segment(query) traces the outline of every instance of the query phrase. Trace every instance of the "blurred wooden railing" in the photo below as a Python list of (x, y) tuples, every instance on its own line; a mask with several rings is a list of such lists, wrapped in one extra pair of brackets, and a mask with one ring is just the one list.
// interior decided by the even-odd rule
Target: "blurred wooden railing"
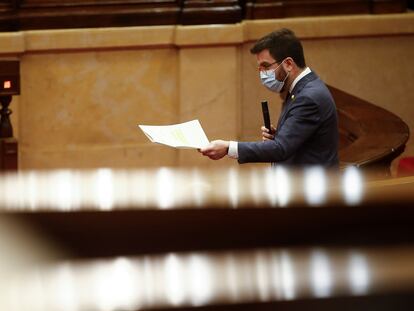
[(0, 31), (12, 31), (32, 29), (75, 28), (156, 25), (238, 23), (244, 19), (255, 19), (329, 15), (394, 13), (405, 12), (407, 7), (405, 0), (314, 0), (310, 1), (296, 0), (286, 0), (282, 1), (270, 0), (165, 0), (103, 0), (99, 1), (87, 0), (2, 0), (0, 4)]
[[(237, 170), (175, 170), (171, 169), (128, 171), (47, 171), (0, 175), (0, 240), (3, 254), (0, 270), (9, 273), (0, 280), (0, 308), (7, 310), (151, 310), (160, 308), (171, 310), (301, 310), (306, 309), (329, 310), (409, 310), (414, 292), (414, 198), (413, 193), (414, 179), (410, 177), (372, 182), (356, 168), (348, 168), (342, 174), (333, 174), (315, 167), (304, 171), (291, 172), (283, 169)], [(39, 238), (48, 243), (40, 248), (44, 258), (39, 260)], [(29, 292), (24, 299), (18, 298)]]

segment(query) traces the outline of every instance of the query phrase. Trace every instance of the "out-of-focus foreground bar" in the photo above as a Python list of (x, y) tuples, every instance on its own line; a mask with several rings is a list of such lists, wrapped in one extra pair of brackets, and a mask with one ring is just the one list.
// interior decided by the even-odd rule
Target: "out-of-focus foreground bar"
[(5, 276), (0, 283), (1, 303), (9, 310), (147, 310), (161, 308), (180, 310), (273, 310), (317, 309), (322, 310), (409, 310), (414, 292), (414, 193), (414, 177), (372, 181), (352, 166), (337, 175), (314, 166), (296, 173), (280, 167), (275, 169), (215, 170), (177, 170), (165, 168), (155, 170), (25, 171), (0, 175), (0, 244), (4, 255), (0, 268)]

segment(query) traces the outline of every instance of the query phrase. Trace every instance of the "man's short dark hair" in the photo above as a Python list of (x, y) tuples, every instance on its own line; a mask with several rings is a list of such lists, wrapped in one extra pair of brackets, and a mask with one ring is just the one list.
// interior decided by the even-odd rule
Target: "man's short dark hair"
[(291, 57), (297, 65), (298, 67), (302, 68), (306, 67), (302, 44), (300, 41), (290, 29), (282, 28), (282, 29), (272, 32), (258, 40), (255, 44), (250, 51), (253, 54), (257, 54), (266, 49), (268, 49), (271, 56), (279, 63), (288, 57)]

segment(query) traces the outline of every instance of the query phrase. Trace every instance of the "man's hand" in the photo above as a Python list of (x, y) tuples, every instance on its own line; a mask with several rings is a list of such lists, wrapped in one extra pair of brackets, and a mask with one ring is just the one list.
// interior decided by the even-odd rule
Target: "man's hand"
[(208, 146), (201, 149), (199, 149), (199, 152), (213, 160), (218, 160), (224, 157), (224, 156), (228, 154), (229, 142), (230, 141), (216, 140), (211, 142)]
[(262, 139), (263, 141), (270, 140), (274, 140), (275, 135), (276, 131), (276, 129), (272, 124), (271, 127), (271, 131), (269, 134), (269, 130), (264, 126), (261, 127), (262, 135)]

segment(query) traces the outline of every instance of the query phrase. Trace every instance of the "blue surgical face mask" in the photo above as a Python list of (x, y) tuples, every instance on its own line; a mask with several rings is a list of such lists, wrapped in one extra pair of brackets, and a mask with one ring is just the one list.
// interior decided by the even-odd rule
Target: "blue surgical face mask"
[(262, 84), (270, 90), (274, 92), (280, 93), (282, 90), (286, 80), (289, 75), (289, 71), (286, 75), (282, 82), (278, 80), (277, 80), (275, 72), (282, 65), (283, 61), (282, 60), (281, 64), (274, 69), (264, 71), (260, 71), (260, 76)]

